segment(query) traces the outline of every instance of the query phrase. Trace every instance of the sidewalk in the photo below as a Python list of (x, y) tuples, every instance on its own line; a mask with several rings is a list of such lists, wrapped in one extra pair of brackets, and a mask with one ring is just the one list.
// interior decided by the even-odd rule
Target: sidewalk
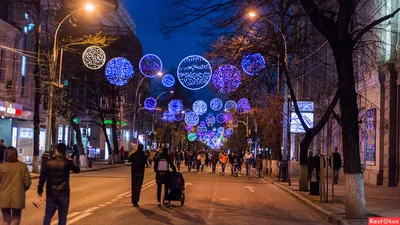
[[(107, 169), (120, 167), (129, 166), (128, 164), (117, 164), (109, 165), (108, 162), (99, 162), (95, 161), (97, 162), (93, 162), (92, 168), (81, 168), (81, 173), (82, 173)], [(30, 173), (32, 179), (38, 179), (40, 174), (38, 173)], [(28, 166), (28, 167), (31, 171), (31, 167)]]
[[(299, 191), (299, 185), (298, 180), (299, 174), (299, 170), (291, 170), (291, 187), (285, 182), (277, 182), (279, 178), (272, 178), (265, 174), (264, 173), (264, 178), (270, 181), (293, 196), (306, 205), (314, 209), (320, 214), (333, 224), (352, 224), (356, 225), (361, 224), (368, 224), (367, 220), (347, 220), (345, 216), (345, 192), (343, 176), (338, 181), (339, 184), (334, 186), (334, 203), (332, 203), (332, 188), (331, 179), (330, 177), (328, 195), (329, 203), (320, 203), (320, 196), (312, 196), (307, 192), (303, 192)], [(388, 187), (365, 184), (365, 196), (368, 215), (382, 217), (400, 217), (400, 187), (396, 187), (390, 188)]]

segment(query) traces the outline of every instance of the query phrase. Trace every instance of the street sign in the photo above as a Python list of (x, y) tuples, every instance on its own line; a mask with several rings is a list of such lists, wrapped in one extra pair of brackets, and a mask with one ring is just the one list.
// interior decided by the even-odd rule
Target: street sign
[(254, 143), (253, 142), (252, 138), (248, 138), (247, 140), (248, 144)]

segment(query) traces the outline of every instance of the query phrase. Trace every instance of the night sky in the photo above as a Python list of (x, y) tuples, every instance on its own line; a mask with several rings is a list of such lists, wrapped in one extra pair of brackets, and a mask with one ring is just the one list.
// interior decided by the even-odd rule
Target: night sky
[[(165, 0), (121, 0), (131, 15), (137, 27), (136, 34), (141, 42), (143, 47), (143, 55), (151, 53), (159, 56), (163, 62), (163, 73), (168, 72), (172, 67), (176, 68), (182, 59), (189, 55), (204, 55), (204, 50), (200, 43), (205, 43), (208, 39), (205, 37), (199, 35), (199, 29), (203, 26), (202, 21), (177, 30), (170, 34), (168, 39), (164, 39), (164, 34), (161, 30), (161, 19), (167, 17), (163, 10), (162, 3)], [(213, 94), (207, 86), (199, 91), (195, 91), (195, 100), (200, 99), (209, 100)], [(159, 81), (162, 79), (155, 77), (152, 81), (152, 96), (157, 96), (162, 85)]]

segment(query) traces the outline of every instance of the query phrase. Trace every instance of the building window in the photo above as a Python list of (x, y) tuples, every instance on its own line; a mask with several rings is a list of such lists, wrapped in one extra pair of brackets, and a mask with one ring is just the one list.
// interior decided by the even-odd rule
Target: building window
[(67, 126), (65, 127), (64, 140), (65, 144), (68, 145), (69, 143), (68, 144), (69, 138), (68, 139), (69, 134), (69, 127)]
[(3, 82), (4, 84), (5, 80), (5, 70), (3, 61), (4, 57), (5, 51), (0, 49), (0, 82)]
[(61, 124), (58, 129), (58, 143), (62, 143), (63, 141), (63, 134), (64, 128)]

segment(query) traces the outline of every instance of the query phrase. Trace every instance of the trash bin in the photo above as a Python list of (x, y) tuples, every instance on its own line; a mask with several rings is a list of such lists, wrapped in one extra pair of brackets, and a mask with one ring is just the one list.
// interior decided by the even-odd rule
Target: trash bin
[(310, 184), (310, 195), (320, 195), (319, 188), (319, 182), (317, 181), (311, 181)]
[(88, 158), (88, 164), (89, 168), (92, 168), (93, 162), (93, 158)]
[(286, 161), (282, 161), (281, 163), (280, 161), (279, 170), (279, 177), (278, 181), (281, 182), (286, 182), (287, 178), (286, 180), (287, 174), (287, 163)]

